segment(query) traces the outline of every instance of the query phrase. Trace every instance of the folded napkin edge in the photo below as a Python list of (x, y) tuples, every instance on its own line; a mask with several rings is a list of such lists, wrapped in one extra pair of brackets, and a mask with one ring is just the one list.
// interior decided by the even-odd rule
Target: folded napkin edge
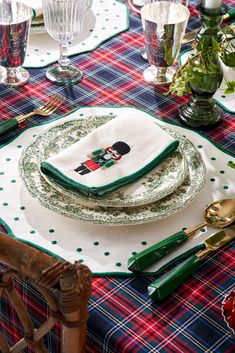
[(65, 188), (74, 191), (97, 196), (103, 196), (114, 191), (123, 186), (125, 186), (137, 180), (159, 165), (162, 161), (166, 159), (178, 148), (179, 144), (179, 140), (174, 140), (167, 146), (165, 150), (161, 153), (147, 165), (143, 168), (131, 174), (114, 181), (108, 184), (97, 187), (89, 187), (70, 178), (48, 162), (44, 161), (41, 163), (40, 168), (41, 172), (51, 178), (57, 183), (61, 185)]
[(32, 19), (33, 20), (37, 17), (36, 14), (37, 16), (35, 9), (32, 8), (32, 14), (33, 12)]

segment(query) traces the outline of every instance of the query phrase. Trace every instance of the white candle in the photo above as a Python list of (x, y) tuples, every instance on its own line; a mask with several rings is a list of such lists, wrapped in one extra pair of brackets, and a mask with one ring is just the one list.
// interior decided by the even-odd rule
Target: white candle
[(217, 9), (221, 4), (221, 0), (204, 0), (204, 8), (209, 9)]

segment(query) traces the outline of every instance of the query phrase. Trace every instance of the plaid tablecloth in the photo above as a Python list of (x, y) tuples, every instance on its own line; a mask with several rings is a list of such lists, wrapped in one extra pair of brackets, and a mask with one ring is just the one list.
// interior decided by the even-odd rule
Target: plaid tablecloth
[[(221, 303), (224, 297), (235, 285), (235, 242), (232, 242), (212, 257), (177, 290), (166, 300), (161, 303), (155, 303), (150, 300), (147, 293), (147, 285), (155, 278), (146, 276), (118, 277), (93, 277), (93, 292), (89, 302), (89, 314), (87, 352), (146, 353), (144, 352), (179, 353), (229, 353), (235, 352), (235, 342), (230, 336), (221, 314)], [(73, 57), (72, 62), (79, 65), (84, 73), (84, 78), (81, 83), (63, 88), (54, 85), (45, 79), (45, 69), (30, 69), (31, 79), (27, 86), (16, 89), (1, 87), (0, 91), (1, 105), (1, 119), (4, 120), (19, 114), (28, 112), (43, 102), (50, 96), (58, 92), (67, 98), (63, 108), (55, 115), (47, 120), (57, 118), (79, 106), (114, 105), (135, 106), (154, 114), (164, 120), (178, 123), (177, 108), (186, 101), (188, 97), (164, 96), (165, 88), (155, 88), (146, 84), (143, 80), (142, 73), (147, 64), (140, 56), (140, 49), (143, 45), (142, 29), (139, 14), (130, 11), (130, 29), (108, 41), (92, 52)], [(210, 131), (200, 132), (229, 153), (235, 155), (235, 115), (225, 113), (225, 119), (220, 126)], [(40, 295), (28, 283), (19, 281), (18, 286), (30, 311), (34, 312), (36, 326), (45, 318), (48, 310)], [(1, 307), (2, 325), (6, 333), (13, 339), (19, 335), (20, 328), (17, 322), (15, 313), (5, 299)], [(52, 352), (59, 352), (58, 331), (60, 327), (57, 326), (48, 338), (47, 345)], [(191, 17), (188, 29), (199, 26), (196, 10), (191, 6)], [(44, 121), (44, 117), (34, 117), (25, 123), (22, 128)], [(0, 143), (5, 143), (20, 131), (1, 139)]]

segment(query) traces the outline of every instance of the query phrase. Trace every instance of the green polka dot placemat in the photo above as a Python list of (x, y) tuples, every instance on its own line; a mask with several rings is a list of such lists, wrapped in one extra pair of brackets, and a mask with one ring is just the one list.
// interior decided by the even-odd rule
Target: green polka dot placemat
[[(129, 13), (127, 5), (117, 0), (93, 0), (92, 6), (87, 11), (83, 29), (78, 38), (71, 43), (69, 47), (69, 55), (72, 55), (94, 50), (105, 41), (114, 36), (128, 29), (129, 27)], [(36, 26), (34, 26), (30, 36), (25, 59), (23, 66), (27, 68), (35, 68), (44, 67), (59, 60), (59, 43), (51, 38), (45, 31), (44, 27), (38, 25), (38, 32)]]
[[(216, 92), (214, 95), (214, 97), (216, 101), (221, 107), (229, 112), (234, 113), (235, 113), (235, 93), (228, 94), (224, 94), (224, 92), (226, 88), (225, 82), (228, 81), (235, 81), (235, 68), (229, 67), (223, 65), (222, 64), (223, 68), (224, 77), (220, 87)], [(194, 50), (189, 50), (182, 52), (179, 58), (179, 61), (180, 65), (183, 65), (189, 57), (193, 57), (194, 53)]]
[[(149, 115), (144, 112), (135, 108), (125, 107), (85, 107), (73, 112), (57, 121), (29, 128), (20, 134), (17, 138), (1, 148), (0, 161), (0, 213), (1, 221), (7, 228), (10, 234), (37, 247), (42, 248), (51, 253), (72, 262), (76, 260), (87, 264), (94, 274), (131, 274), (127, 269), (127, 261), (130, 256), (150, 246), (183, 228), (193, 226), (204, 221), (202, 216), (205, 205), (217, 199), (235, 197), (235, 170), (232, 166), (235, 162), (235, 158), (223, 152), (209, 141), (193, 131), (157, 120), (159, 124), (167, 127), (186, 137), (193, 142), (195, 148), (203, 158), (207, 168), (206, 183), (195, 199), (186, 207), (182, 206), (181, 211), (158, 221), (142, 224), (115, 226), (110, 226), (103, 224), (90, 224), (67, 217), (44, 206), (27, 189), (18, 167), (22, 156), (27, 152), (29, 145), (39, 137), (43, 138), (52, 128), (57, 128), (63, 123), (92, 117), (107, 116), (116, 116), (134, 109), (136, 114)], [(215, 229), (206, 226), (192, 238), (173, 253), (165, 258), (149, 269), (149, 273), (153, 273), (161, 266), (176, 256), (188, 250), (209, 236)], [(37, 171), (38, 167), (30, 158), (26, 168), (33, 173)], [(48, 185), (48, 198), (52, 197), (50, 185)], [(73, 203), (69, 201), (64, 206), (69, 209)], [(31, 186), (37, 188), (36, 183)], [(135, 212), (140, 212), (137, 207)]]

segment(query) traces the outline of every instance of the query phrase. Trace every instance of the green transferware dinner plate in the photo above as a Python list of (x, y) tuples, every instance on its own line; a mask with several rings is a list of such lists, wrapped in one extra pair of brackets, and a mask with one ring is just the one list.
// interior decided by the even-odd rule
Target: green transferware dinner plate
[[(181, 185), (187, 174), (187, 163), (181, 148), (175, 151), (172, 156), (162, 163), (152, 171), (136, 182), (106, 196), (99, 198), (92, 196), (88, 196), (78, 192), (69, 190), (63, 187), (44, 174), (42, 174), (46, 181), (50, 184), (57, 190), (63, 194), (75, 199), (78, 202), (89, 207), (101, 206), (108, 207), (124, 207), (139, 206), (156, 201), (166, 196), (174, 191)], [(85, 120), (79, 121), (75, 119), (69, 122), (66, 122), (58, 126), (50, 128), (50, 140), (46, 139), (46, 143), (41, 148), (40, 162), (44, 161), (70, 146), (76, 142), (103, 123), (111, 120), (111, 116), (103, 116), (98, 118), (96, 117), (91, 117)], [(178, 135), (169, 130), (166, 131), (178, 139)], [(180, 138), (180, 146), (183, 144), (182, 138)]]
[[(40, 172), (40, 159), (41, 149), (47, 146), (47, 142), (52, 138), (52, 134), (58, 134), (61, 130), (61, 125), (57, 125), (53, 130), (49, 129), (37, 137), (23, 152), (20, 162), (20, 171), (25, 184), (31, 195), (38, 199), (41, 204), (50, 209), (58, 213), (76, 220), (95, 224), (118, 225), (128, 225), (145, 223), (155, 221), (169, 216), (181, 210), (189, 204), (197, 195), (205, 183), (206, 170), (200, 154), (191, 142), (187, 138), (181, 137), (182, 141), (182, 148), (188, 164), (188, 175), (180, 186), (172, 193), (160, 200), (151, 203), (136, 207), (131, 207), (117, 208), (98, 206), (94, 208), (83, 206), (74, 198), (60, 192), (46, 182)], [(77, 123), (79, 127), (76, 132), (82, 137), (89, 131), (99, 126), (107, 121), (107, 117), (101, 117), (97, 116), (78, 120)], [(74, 119), (66, 125), (67, 128), (74, 126)], [(90, 130), (87, 128), (90, 123)]]

